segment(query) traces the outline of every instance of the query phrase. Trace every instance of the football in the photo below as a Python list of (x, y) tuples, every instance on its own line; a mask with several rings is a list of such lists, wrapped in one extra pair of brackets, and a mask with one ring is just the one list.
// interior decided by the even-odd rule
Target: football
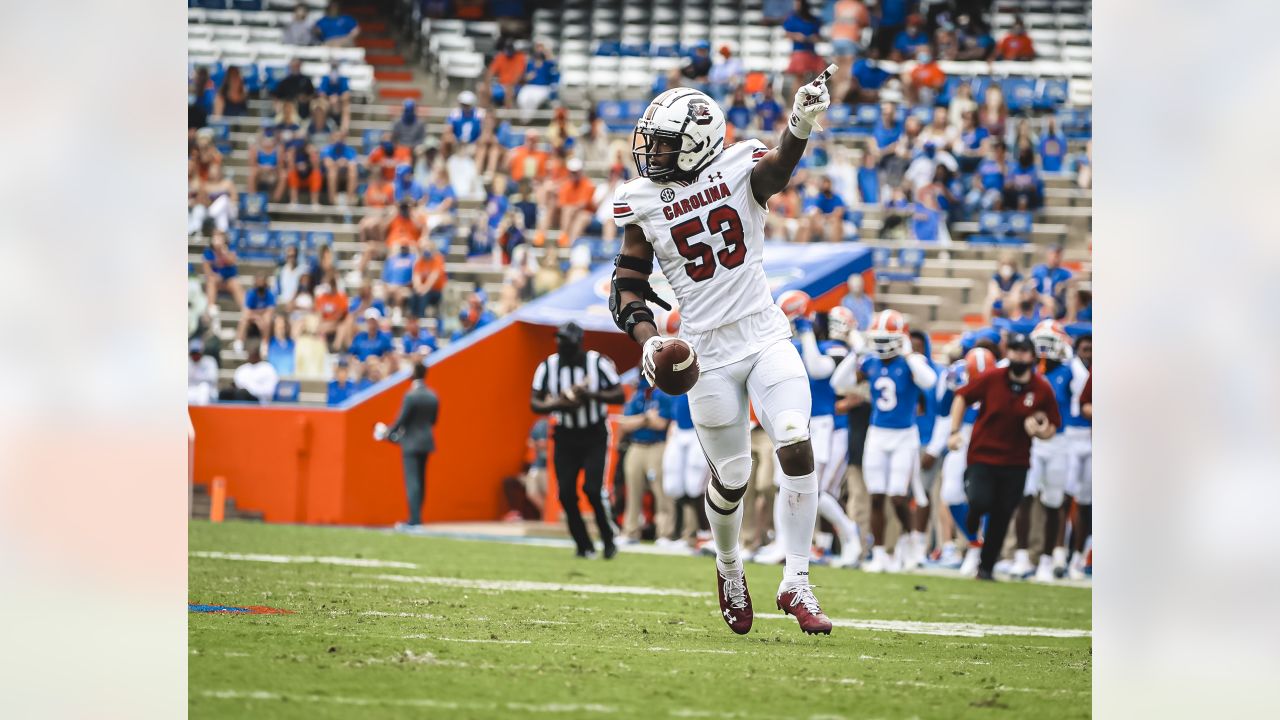
[(682, 339), (671, 339), (664, 342), (654, 353), (653, 357), (655, 365), (654, 373), (656, 386), (665, 393), (673, 396), (686, 394), (696, 383), (700, 373), (695, 353), (690, 345)]

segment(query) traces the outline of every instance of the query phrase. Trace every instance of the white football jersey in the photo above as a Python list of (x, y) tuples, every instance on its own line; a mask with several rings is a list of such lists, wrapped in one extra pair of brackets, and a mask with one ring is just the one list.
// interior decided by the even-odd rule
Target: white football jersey
[(740, 141), (728, 147), (690, 183), (657, 183), (641, 176), (617, 187), (614, 198), (614, 222), (621, 228), (631, 224), (638, 224), (653, 247), (655, 256), (678, 301), (681, 315), (680, 337), (695, 347), (702, 370), (724, 366), (749, 355), (779, 338), (790, 338), (790, 325), (773, 300), (763, 268), (763, 246), (766, 209), (758, 204), (751, 191), (751, 171), (768, 150), (759, 140)]

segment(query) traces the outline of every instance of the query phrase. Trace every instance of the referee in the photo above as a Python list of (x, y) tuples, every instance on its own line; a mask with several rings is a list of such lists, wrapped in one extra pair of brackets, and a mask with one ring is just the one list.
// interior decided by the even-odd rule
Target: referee
[(536, 370), (532, 386), (531, 406), (535, 413), (552, 415), (555, 421), (553, 462), (557, 479), (558, 495), (571, 534), (577, 546), (576, 556), (587, 558), (594, 557), (594, 547), (579, 510), (577, 478), (580, 471), (584, 471), (583, 488), (592, 506), (606, 559), (611, 559), (616, 553), (610, 508), (603, 494), (604, 472), (608, 442), (607, 405), (621, 403), (625, 396), (612, 360), (594, 351), (582, 351), (583, 329), (572, 321), (559, 327), (556, 335), (558, 351), (545, 359)]
[(1048, 382), (1034, 371), (1035, 352), (1033, 343), (1024, 333), (1010, 335), (1006, 343), (1007, 367), (998, 366), (979, 375), (957, 390), (950, 414), (950, 449), (957, 450), (963, 442), (960, 430), (965, 409), (973, 403), (981, 403), (969, 444), (964, 481), (970, 507), (966, 525), (971, 536), (976, 535), (983, 514), (989, 515), (977, 578), (981, 580), (993, 580), (992, 572), (1002, 548), (1012, 514), (1022, 498), (1030, 462), (1031, 438), (1051, 439), (1061, 422), (1053, 389)]

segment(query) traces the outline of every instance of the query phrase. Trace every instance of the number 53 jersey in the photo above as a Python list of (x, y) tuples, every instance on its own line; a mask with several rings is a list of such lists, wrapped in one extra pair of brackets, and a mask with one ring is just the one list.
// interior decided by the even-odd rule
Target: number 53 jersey
[(636, 223), (652, 246), (659, 265), (679, 302), (681, 317), (680, 337), (695, 347), (703, 371), (731, 364), (774, 342), (791, 336), (789, 322), (774, 302), (763, 270), (764, 230), (767, 210), (758, 204), (751, 191), (751, 172), (768, 150), (759, 140), (752, 139), (730, 145), (690, 183), (656, 183), (640, 176), (617, 187), (614, 198), (614, 222), (621, 228)]

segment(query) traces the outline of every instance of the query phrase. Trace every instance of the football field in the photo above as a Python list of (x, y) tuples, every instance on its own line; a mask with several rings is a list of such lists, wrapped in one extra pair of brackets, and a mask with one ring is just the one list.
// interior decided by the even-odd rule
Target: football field
[(816, 566), (811, 571), (816, 594), (835, 626), (830, 636), (806, 636), (773, 605), (781, 566), (746, 565), (756, 616), (751, 634), (735, 636), (718, 616), (713, 559), (623, 552), (613, 561), (575, 559), (567, 548), (415, 536), (373, 530), (191, 521), (188, 603), (207, 606), (264, 607), (288, 613), (189, 612), (189, 707), (191, 717), (347, 718), (351, 717), (530, 718), (1072, 718), (1089, 716), (1091, 700), (1091, 590), (1020, 583), (987, 583), (934, 575), (880, 575)]

